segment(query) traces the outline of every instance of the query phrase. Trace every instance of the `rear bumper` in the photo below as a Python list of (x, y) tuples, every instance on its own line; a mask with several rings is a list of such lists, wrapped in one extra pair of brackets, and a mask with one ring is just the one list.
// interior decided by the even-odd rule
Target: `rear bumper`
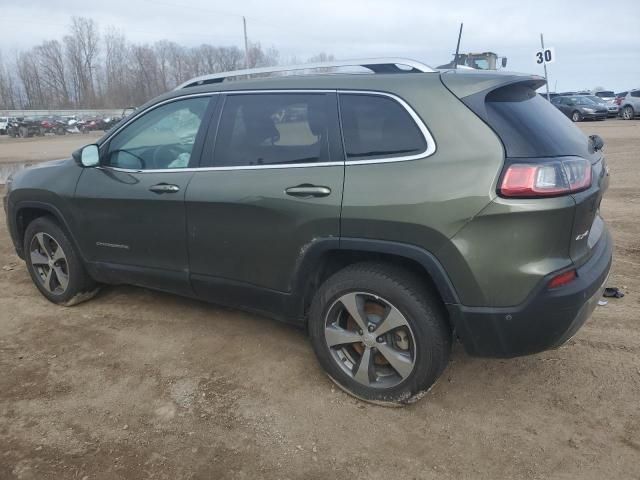
[(577, 269), (577, 279), (566, 286), (551, 290), (546, 288), (549, 279), (559, 272), (555, 272), (545, 279), (523, 304), (513, 307), (467, 307), (459, 305), (448, 305), (449, 313), (459, 335), (467, 351), (470, 355), (493, 357), (511, 357), (530, 354), (558, 347), (571, 338), (590, 316), (595, 308), (604, 288), (611, 267), (613, 246), (611, 237), (606, 228), (592, 256), (586, 263)]

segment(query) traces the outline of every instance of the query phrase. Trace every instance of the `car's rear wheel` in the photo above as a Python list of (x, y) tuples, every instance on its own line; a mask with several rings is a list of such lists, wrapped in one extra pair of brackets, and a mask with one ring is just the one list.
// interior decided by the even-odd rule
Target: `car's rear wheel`
[(97, 291), (97, 286), (85, 271), (80, 257), (64, 231), (52, 220), (46, 217), (40, 217), (30, 223), (25, 231), (24, 245), (25, 259), (28, 270), (36, 287), (47, 299), (54, 303), (69, 306), (79, 303), (93, 297)]
[(377, 403), (396, 404), (409, 403), (431, 387), (447, 365), (451, 344), (451, 333), (441, 303), (418, 277), (409, 271), (390, 264), (367, 262), (350, 266), (333, 275), (321, 287), (315, 296), (309, 313), (309, 331), (312, 344), (321, 365), (336, 384), (349, 393), (361, 399)]
[(633, 120), (635, 116), (634, 108), (628, 105), (623, 108), (622, 115), (623, 119), (628, 120)]
[(581, 121), (582, 117), (579, 111), (574, 111), (571, 117), (573, 122), (577, 122)]

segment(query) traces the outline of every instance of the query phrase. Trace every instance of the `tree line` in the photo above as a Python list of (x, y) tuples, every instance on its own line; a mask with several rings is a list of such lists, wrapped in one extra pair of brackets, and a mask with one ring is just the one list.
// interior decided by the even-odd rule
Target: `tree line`
[[(61, 39), (48, 40), (28, 50), (19, 52), (10, 59), (0, 53), (0, 109), (45, 109), (118, 108), (139, 105), (159, 94), (167, 91), (191, 78), (206, 74), (248, 68), (277, 65), (281, 56), (275, 48), (264, 49), (259, 42), (249, 42), (247, 53), (236, 46), (217, 46), (206, 44), (194, 47), (187, 47), (168, 40), (161, 40), (151, 44), (130, 43), (121, 32), (111, 28), (102, 33), (94, 20), (83, 17), (73, 17), (67, 34)], [(332, 60), (334, 56), (320, 53), (307, 61)]]

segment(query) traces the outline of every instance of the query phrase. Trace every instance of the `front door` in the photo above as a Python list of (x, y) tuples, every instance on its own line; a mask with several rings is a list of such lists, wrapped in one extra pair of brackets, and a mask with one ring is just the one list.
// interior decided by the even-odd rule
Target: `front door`
[[(225, 95), (219, 119), (215, 144), (204, 150), (202, 167), (211, 167), (195, 174), (187, 190), (186, 199), (190, 267), (194, 288), (200, 295), (212, 298), (221, 294), (220, 286), (230, 285), (272, 292), (289, 292), (297, 263), (311, 244), (324, 239), (338, 239), (344, 174), (344, 163), (339, 137), (336, 94), (332, 92), (271, 93), (237, 93)], [(256, 300), (246, 299), (247, 305)]]
[(101, 145), (101, 167), (85, 169), (78, 182), (75, 201), (76, 219), (79, 223), (81, 248), (88, 261), (116, 276), (121, 275), (125, 282), (189, 294), (185, 208), (184, 201), (186, 189), (194, 172), (189, 168), (199, 161), (205, 119), (209, 113), (211, 96), (196, 96), (175, 100), (161, 105), (141, 115), (114, 135), (107, 143)]

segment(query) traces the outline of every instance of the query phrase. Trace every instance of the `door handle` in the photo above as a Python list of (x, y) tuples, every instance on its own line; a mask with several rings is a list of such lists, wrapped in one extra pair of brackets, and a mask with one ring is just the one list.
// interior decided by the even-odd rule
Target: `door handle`
[(331, 194), (331, 189), (325, 186), (318, 186), (307, 184), (287, 188), (285, 191), (287, 195), (304, 198), (313, 197), (325, 197)]
[(158, 194), (169, 193), (175, 193), (179, 191), (181, 189), (176, 185), (172, 184), (160, 183), (161, 184), (154, 185), (149, 188), (150, 191)]

